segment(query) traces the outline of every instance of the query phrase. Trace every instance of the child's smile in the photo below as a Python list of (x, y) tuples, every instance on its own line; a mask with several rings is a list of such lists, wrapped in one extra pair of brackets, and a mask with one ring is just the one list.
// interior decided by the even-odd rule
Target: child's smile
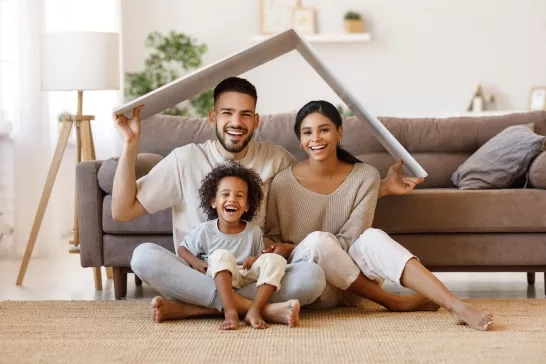
[(241, 217), (248, 209), (248, 201), (247, 197), (248, 191), (248, 187), (245, 181), (238, 177), (231, 176), (222, 178), (218, 184), (216, 196), (212, 202), (212, 207), (216, 209), (220, 220), (225, 224), (229, 224), (229, 225), (238, 223)]

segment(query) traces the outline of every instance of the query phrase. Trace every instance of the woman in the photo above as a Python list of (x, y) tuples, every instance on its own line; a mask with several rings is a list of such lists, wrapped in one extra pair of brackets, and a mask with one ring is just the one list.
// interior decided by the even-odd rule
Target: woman
[[(275, 242), (266, 250), (279, 249), (290, 250), (290, 262), (312, 261), (320, 265), (325, 273), (327, 286), (321, 298), (313, 304), (314, 308), (332, 307), (339, 304), (348, 304), (348, 298), (353, 294), (369, 299), (395, 311), (438, 309), (435, 303), (445, 308), (457, 319), (475, 329), (487, 330), (493, 322), (492, 314), (463, 302), (455, 296), (408, 251), (382, 231), (371, 228), (379, 192), (380, 176), (375, 168), (360, 161), (339, 146), (343, 131), (341, 116), (333, 105), (325, 101), (310, 101), (297, 114), (294, 130), (309, 158), (288, 168), (277, 175), (271, 183), (267, 208), (266, 235)], [(379, 286), (384, 279), (389, 279), (419, 293), (411, 296), (399, 296), (388, 293)]]

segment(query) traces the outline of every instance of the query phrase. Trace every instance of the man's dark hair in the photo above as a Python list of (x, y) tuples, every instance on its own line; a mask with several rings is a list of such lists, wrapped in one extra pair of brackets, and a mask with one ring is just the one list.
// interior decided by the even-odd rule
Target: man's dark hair
[(243, 213), (241, 219), (251, 222), (258, 210), (263, 198), (262, 181), (260, 177), (253, 169), (245, 167), (239, 163), (235, 162), (228, 162), (230, 163), (220, 165), (207, 174), (201, 183), (199, 193), (201, 201), (200, 207), (207, 215), (207, 219), (212, 220), (218, 218), (217, 210), (211, 207), (211, 203), (216, 195), (218, 186), (221, 180), (226, 177), (238, 177), (245, 181), (248, 187), (247, 202), (249, 207), (248, 211)]
[(215, 106), (217, 101), (221, 94), (225, 92), (236, 92), (246, 94), (254, 98), (256, 104), (257, 102), (257, 92), (255, 86), (251, 84), (248, 80), (242, 78), (236, 77), (229, 77), (220, 82), (214, 89), (213, 93), (214, 101)]

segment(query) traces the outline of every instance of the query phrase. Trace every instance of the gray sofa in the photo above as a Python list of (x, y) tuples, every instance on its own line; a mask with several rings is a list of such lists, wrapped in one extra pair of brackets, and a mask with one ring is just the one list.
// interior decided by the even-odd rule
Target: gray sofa
[[(534, 272), (546, 272), (546, 151), (539, 154), (530, 166), (526, 188), (519, 186), (500, 189), (461, 190), (454, 186), (451, 177), (455, 170), (486, 142), (510, 125), (534, 123), (536, 134), (546, 135), (546, 112), (540, 111), (502, 116), (436, 118), (406, 118), (379, 117), (381, 121), (428, 172), (428, 177), (411, 195), (383, 197), (379, 200), (373, 225), (387, 232), (418, 256), (424, 265), (433, 271), (515, 271), (528, 272), (528, 283), (534, 283)], [(104, 161), (86, 161), (77, 165), (77, 178), (80, 236), (81, 263), (83, 267), (113, 266), (116, 300), (126, 296), (127, 274), (131, 272), (130, 261), (134, 248), (144, 242), (154, 242), (172, 251), (173, 247), (171, 213), (169, 209), (128, 222), (113, 221), (111, 211), (111, 188), (117, 162), (117, 157)], [(156, 115), (142, 122), (142, 137), (136, 172), (138, 177), (144, 175), (164, 156), (177, 147), (193, 142), (201, 142), (215, 137), (207, 119), (201, 119)], [(373, 136), (369, 127), (354, 116), (344, 120), (345, 129), (342, 145), (365, 162), (375, 166), (384, 177), (394, 160)], [(293, 132), (294, 113), (263, 116), (255, 138), (259, 140), (269, 140), (286, 148), (299, 160), (306, 158)]]

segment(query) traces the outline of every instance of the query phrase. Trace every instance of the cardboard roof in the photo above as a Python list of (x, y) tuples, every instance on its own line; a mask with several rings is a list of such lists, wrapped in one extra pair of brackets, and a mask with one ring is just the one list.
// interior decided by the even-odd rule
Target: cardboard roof
[(310, 44), (295, 31), (291, 29), (270, 37), (239, 52), (232, 54), (217, 61), (194, 71), (151, 92), (115, 108), (113, 112), (131, 117), (133, 108), (144, 103), (144, 108), (141, 112), (142, 120), (159, 113), (207, 90), (214, 87), (225, 78), (242, 74), (285, 54), (291, 51), (296, 50), (333, 90), (353, 113), (357, 117), (370, 125), (376, 138), (394, 158), (401, 158), (404, 162), (404, 170), (409, 175), (421, 177), (426, 177), (427, 173), (378, 119), (369, 113), (355, 97), (341, 83), (320, 59)]

